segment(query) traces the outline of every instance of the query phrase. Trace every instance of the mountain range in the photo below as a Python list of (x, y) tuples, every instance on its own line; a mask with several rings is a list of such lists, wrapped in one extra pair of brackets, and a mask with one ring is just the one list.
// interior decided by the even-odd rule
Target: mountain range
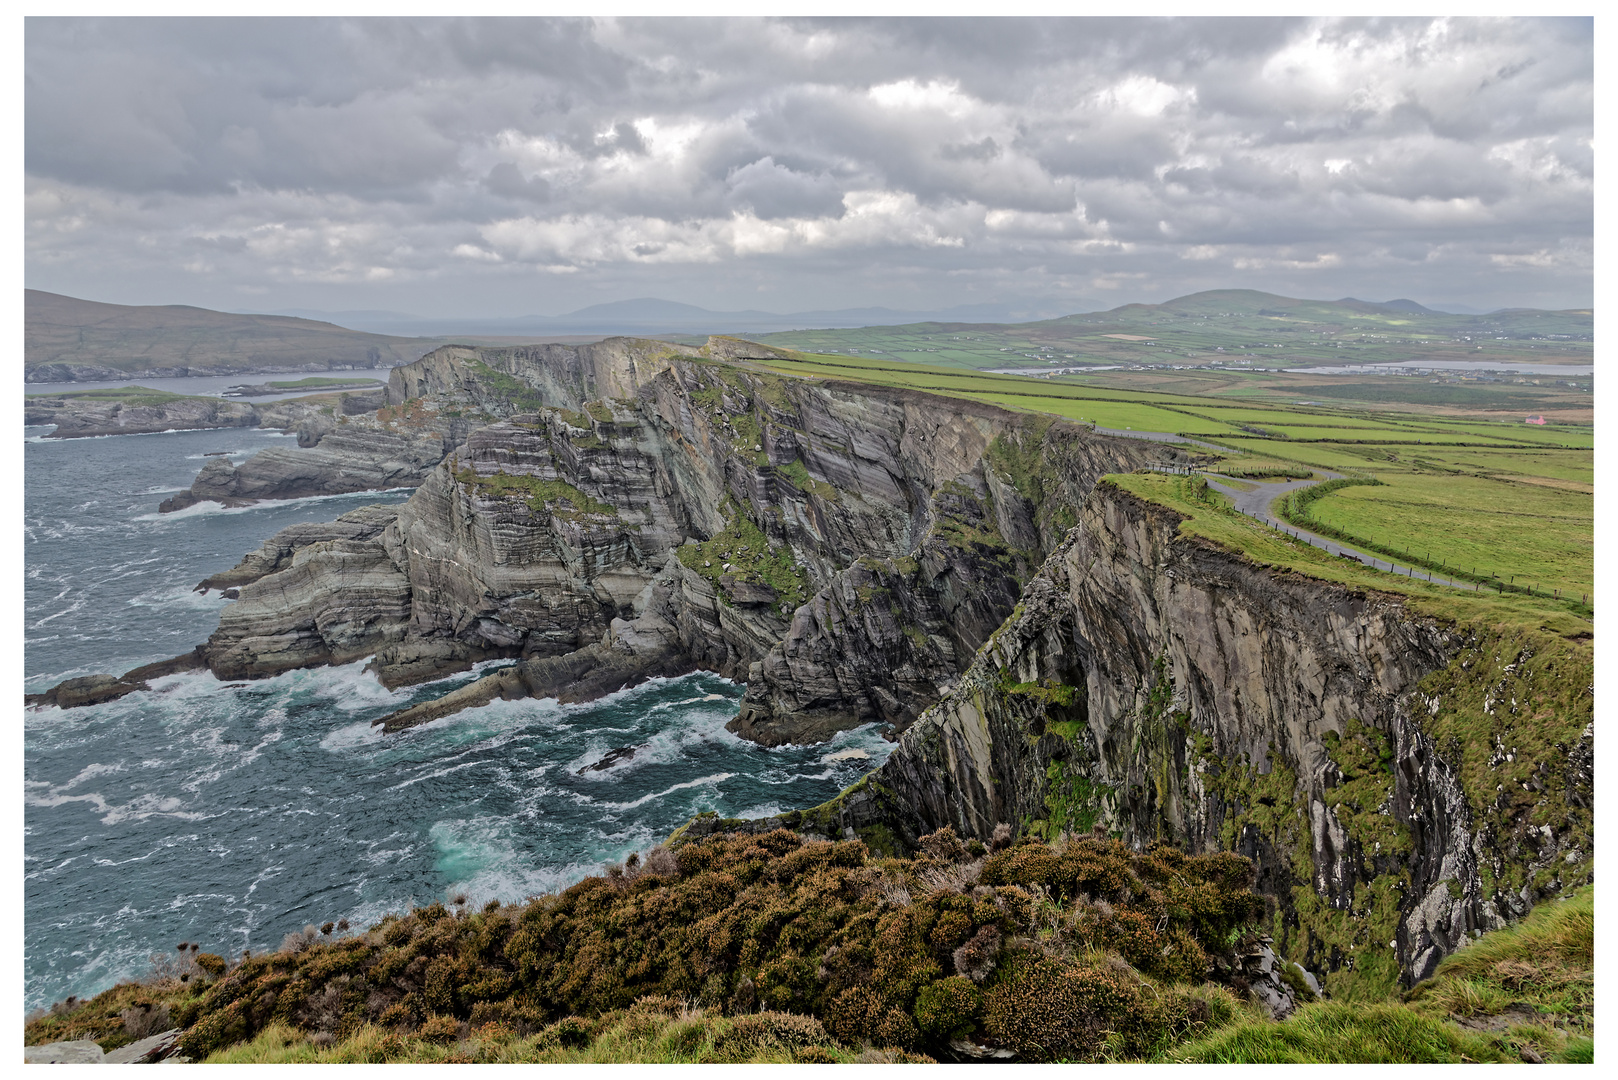
[(460, 335), (494, 336), (636, 334), (753, 334), (795, 330), (900, 325), (924, 322), (1021, 323), (1104, 309), (1108, 305), (1090, 298), (1043, 297), (1025, 301), (960, 305), (934, 310), (899, 310), (883, 307), (872, 307), (778, 313), (759, 310), (719, 311), (658, 298), (646, 297), (597, 304), (556, 316), (428, 318), (394, 311), (376, 310), (329, 311), (314, 309), (282, 309), (270, 314), (331, 322), (355, 330), (391, 335), (449, 337)]

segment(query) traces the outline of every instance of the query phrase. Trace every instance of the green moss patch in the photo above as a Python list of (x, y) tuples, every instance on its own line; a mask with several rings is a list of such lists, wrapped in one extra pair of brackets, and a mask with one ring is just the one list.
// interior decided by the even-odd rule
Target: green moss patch
[(728, 498), (721, 510), (726, 523), (724, 529), (706, 541), (695, 544), (684, 544), (675, 550), (682, 565), (712, 582), (719, 597), (726, 598), (721, 579), (729, 573), (738, 581), (767, 586), (774, 591), (781, 602), (795, 608), (804, 603), (808, 596), (807, 573), (797, 562), (789, 546), (771, 546), (768, 537)]
[(468, 466), (455, 474), (458, 481), (485, 497), (502, 498), (523, 498), (534, 515), (550, 514), (571, 521), (584, 516), (616, 516), (616, 509), (610, 504), (597, 500), (564, 481), (497, 472), (489, 476), (480, 476)]

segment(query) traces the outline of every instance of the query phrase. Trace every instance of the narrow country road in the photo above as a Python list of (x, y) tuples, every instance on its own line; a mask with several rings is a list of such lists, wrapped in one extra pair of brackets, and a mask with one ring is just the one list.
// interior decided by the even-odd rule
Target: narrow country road
[[(1452, 580), (1406, 565), (1388, 561), (1293, 525), (1275, 516), (1270, 509), (1275, 500), (1291, 492), (1313, 486), (1322, 480), (1303, 480), (1265, 483), (1254, 480), (1241, 480), (1242, 485), (1251, 484), (1254, 490), (1244, 491), (1230, 485), (1235, 479), (1212, 473), (1204, 473), (1210, 487), (1230, 497), (1239, 512), (1256, 519), (1334, 555), (1353, 558), (1372, 568), (1411, 578), (1418, 576), (1430, 582), (1476, 592), (1477, 585)], [(1340, 479), (1342, 475), (1326, 470), (1316, 470), (1326, 479)]]
[[(1295, 526), (1278, 518), (1269, 509), (1275, 500), (1291, 492), (1318, 484), (1323, 480), (1302, 480), (1264, 483), (1254, 480), (1241, 480), (1202, 470), (1212, 488), (1231, 498), (1238, 512), (1261, 521), (1280, 531), (1318, 547), (1332, 555), (1353, 558), (1371, 568), (1410, 578), (1419, 577), (1429, 582), (1475, 592), (1480, 587), (1475, 583), (1455, 581), (1412, 566), (1389, 561)], [(1093, 427), (1100, 434), (1164, 443), (1197, 445), (1223, 453), (1225, 448), (1171, 433)], [(1342, 474), (1322, 469), (1316, 469), (1324, 480), (1341, 479)], [(1252, 491), (1230, 486), (1238, 483), (1252, 486)]]

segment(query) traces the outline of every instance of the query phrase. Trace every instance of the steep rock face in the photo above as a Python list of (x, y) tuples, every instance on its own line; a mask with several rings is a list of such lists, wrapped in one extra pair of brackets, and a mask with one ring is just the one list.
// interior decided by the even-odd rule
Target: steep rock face
[[(619, 340), (581, 348), (443, 349), (395, 373), (381, 422), (409, 417), (438, 432), (449, 413), (499, 418), (471, 429), (383, 530), (341, 549), (387, 579), (386, 596), (347, 621), (335, 618), (344, 601), (311, 573), (279, 592), (270, 588), (306, 557), (247, 586), (205, 650), (231, 672), (268, 671), (373, 651), (382, 681), (399, 686), (497, 655), (520, 658), (519, 670), (465, 696), (551, 691), (560, 671), (593, 683), (641, 676), (704, 668), (754, 683), (737, 730), (762, 742), (817, 741), (837, 730), (877, 719), (902, 727), (933, 700), (1004, 616), (1074, 505), (1099, 474), (1177, 452), (927, 395), (790, 379), (679, 356), (665, 344)], [(278, 567), (286, 544), (275, 543), (257, 562)], [(327, 640), (322, 625), (341, 626), (343, 641)]]
[[(902, 730), (947, 689), (990, 633), (1006, 618), (1044, 552), (1059, 540), (1074, 510), (1101, 474), (1132, 469), (1140, 462), (1138, 448), (1122, 441), (1088, 438), (1082, 430), (1039, 420), (958, 455), (957, 466), (978, 459), (969, 469), (933, 488), (920, 520), (912, 524), (913, 547), (901, 557), (862, 557), (795, 615), (791, 630), (751, 673), (747, 695), (731, 730), (769, 746), (789, 739), (795, 731), (837, 730), (851, 712), (863, 721), (882, 720)], [(940, 442), (958, 443), (958, 434), (931, 430), (918, 450), (949, 459)]]
[(194, 591), (223, 590), (243, 586), (290, 566), (295, 551), (318, 542), (340, 539), (359, 541), (374, 539), (397, 518), (398, 507), (372, 504), (344, 514), (333, 522), (295, 524), (283, 529), (254, 552), (248, 553), (235, 568), (212, 576), (200, 583)]
[(372, 540), (333, 539), (310, 544), (294, 551), (290, 566), (241, 587), (240, 599), (222, 611), (219, 629), (201, 649), (208, 665), (220, 679), (256, 678), (315, 664), (352, 662), (373, 653), (380, 643), (400, 638), (410, 609), (409, 579), (384, 545)]
[[(1328, 990), (1351, 993), (1358, 982), (1377, 992), (1424, 977), (1466, 938), (1526, 912), (1535, 900), (1590, 880), (1591, 704), (1578, 672), (1589, 670), (1588, 646), (1556, 641), (1525, 648), (1418, 616), (1402, 600), (1257, 567), (1195, 538), (1177, 535), (1179, 515), (1104, 484), (1087, 501), (1080, 520), (949, 695), (911, 727), (884, 767), (830, 805), (792, 816), (794, 826), (826, 831), (888, 829), (906, 843), (942, 825), (985, 839), (1000, 822), (1050, 833), (1104, 828), (1137, 845), (1165, 842), (1193, 850), (1235, 849), (1260, 864), (1259, 888), (1277, 900), (1276, 939), (1289, 957), (1326, 974)], [(1539, 743), (1497, 787), (1456, 731), (1493, 723), (1500, 764), (1530, 730), (1505, 712), (1534, 701)], [(1536, 651), (1573, 690), (1559, 699), (1514, 687)]]

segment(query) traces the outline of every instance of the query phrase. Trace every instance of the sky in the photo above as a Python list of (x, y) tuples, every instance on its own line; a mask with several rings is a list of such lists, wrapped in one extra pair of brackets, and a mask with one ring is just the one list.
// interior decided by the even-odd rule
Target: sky
[(722, 310), (792, 311), (877, 305), (910, 310), (1043, 298), (1079, 309), (1163, 300), (1209, 288), (1251, 288), (1307, 298), (1405, 299), (1477, 307), (1586, 307), (1593, 302), (1593, 31), (1590, 19), (531, 20), (28, 19), (25, 30), (25, 279), (29, 287), (122, 304), (184, 303), (227, 310), (383, 309), (436, 318), (542, 315), (646, 295)]

